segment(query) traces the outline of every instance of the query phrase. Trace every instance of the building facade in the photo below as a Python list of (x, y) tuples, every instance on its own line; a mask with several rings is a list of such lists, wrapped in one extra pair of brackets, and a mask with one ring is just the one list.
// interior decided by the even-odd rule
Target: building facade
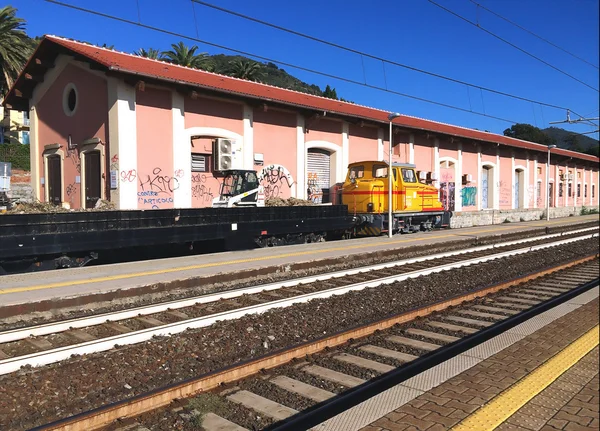
[(15, 143), (28, 144), (30, 143), (29, 134), (30, 120), (28, 115), (28, 111), (18, 111), (4, 108), (2, 105), (2, 100), (0, 100), (0, 144), (7, 143)]
[[(120, 209), (192, 208), (210, 206), (220, 187), (219, 170), (227, 167), (258, 170), (267, 197), (310, 198), (319, 202), (336, 202), (336, 187), (345, 180), (347, 164), (362, 160), (388, 160), (389, 133), (388, 112), (183, 67), (51, 36), (43, 40), (6, 98), (6, 106), (29, 112), (31, 132), (31, 173), (33, 192), (37, 199), (73, 208), (93, 207), (99, 199), (113, 201)], [(438, 186), (444, 207), (457, 213), (496, 210), (525, 210), (545, 208), (547, 198), (552, 208), (598, 207), (598, 157), (553, 148), (550, 166), (547, 162), (548, 151), (545, 146), (493, 134), (402, 115), (393, 120), (392, 145), (393, 161), (415, 163), (423, 180)]]

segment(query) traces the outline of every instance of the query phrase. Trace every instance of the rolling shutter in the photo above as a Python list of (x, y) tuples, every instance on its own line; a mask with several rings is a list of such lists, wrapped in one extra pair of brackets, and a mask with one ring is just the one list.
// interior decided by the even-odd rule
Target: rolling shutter
[(307, 154), (307, 184), (313, 201), (317, 203), (325, 203), (329, 202), (329, 192), (331, 184), (330, 179), (330, 153), (324, 150), (310, 149)]

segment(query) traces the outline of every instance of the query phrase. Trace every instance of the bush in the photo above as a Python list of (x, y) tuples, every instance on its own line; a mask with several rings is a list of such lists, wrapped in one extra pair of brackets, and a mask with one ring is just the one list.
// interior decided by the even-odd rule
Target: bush
[(0, 162), (11, 162), (11, 169), (21, 169), (26, 171), (30, 171), (30, 144), (0, 144)]

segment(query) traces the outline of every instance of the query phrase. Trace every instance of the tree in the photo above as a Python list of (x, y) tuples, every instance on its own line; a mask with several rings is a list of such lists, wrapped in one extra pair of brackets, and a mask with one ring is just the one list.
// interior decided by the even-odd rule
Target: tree
[(226, 72), (230, 76), (241, 79), (252, 81), (258, 81), (262, 78), (263, 74), (261, 69), (262, 67), (260, 63), (251, 60), (247, 60), (235, 59), (229, 66)]
[(573, 151), (581, 152), (585, 152), (585, 150), (581, 144), (579, 138), (576, 134), (570, 134), (565, 138), (564, 142), (566, 147), (566, 149)]
[(199, 47), (195, 45), (189, 49), (182, 41), (177, 44), (172, 44), (172, 50), (163, 52), (162, 54), (166, 61), (182, 66), (212, 71), (213, 69), (213, 65), (211, 60), (207, 53), (196, 53)]
[(2, 76), (0, 78), (0, 93), (3, 94), (12, 86), (16, 78), (32, 52), (33, 46), (32, 40), (28, 37), (24, 30), (26, 20), (16, 17), (16, 9), (10, 6), (6, 6), (0, 9), (0, 67)]
[(504, 131), (504, 135), (510, 137), (523, 140), (537, 143), (545, 145), (550, 145), (555, 143), (555, 140), (549, 136), (540, 129), (536, 127), (529, 124), (518, 123), (505, 130)]
[(335, 88), (332, 89), (329, 85), (327, 85), (325, 90), (323, 93), (323, 97), (329, 98), (333, 99), (338, 100), (338, 97)]
[(135, 55), (146, 58), (158, 60), (163, 60), (164, 58), (162, 53), (158, 50), (153, 48), (149, 48), (148, 51), (143, 48), (142, 48), (134, 52)]

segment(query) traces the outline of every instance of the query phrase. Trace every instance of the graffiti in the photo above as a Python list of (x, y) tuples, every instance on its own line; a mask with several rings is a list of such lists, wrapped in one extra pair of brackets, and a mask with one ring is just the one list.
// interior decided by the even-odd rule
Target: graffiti
[(179, 188), (179, 182), (177, 178), (162, 174), (162, 169), (156, 166), (153, 170), (151, 175), (146, 175), (145, 179), (140, 178), (139, 184), (142, 191), (150, 190), (151, 191), (155, 191), (159, 193), (171, 193)]
[(118, 171), (119, 167), (119, 161), (118, 154), (115, 154), (111, 159), (110, 170), (113, 171)]
[(66, 193), (68, 197), (72, 197), (73, 196), (77, 193), (77, 189), (78, 187), (76, 183), (71, 183), (73, 184), (68, 184), (66, 188)]
[(279, 196), (282, 191), (286, 188), (289, 190), (295, 184), (291, 174), (284, 166), (276, 164), (272, 164), (263, 168), (258, 177), (259, 181), (263, 187), (265, 196), (265, 199), (267, 199)]
[(476, 205), (477, 188), (475, 187), (464, 187), (461, 191), (461, 195), (462, 205), (465, 206), (472, 206)]
[(192, 186), (192, 197), (198, 200), (201, 200), (205, 202), (210, 202), (214, 199), (214, 195), (211, 188), (206, 186), (205, 184), (199, 184)]
[(152, 209), (159, 209), (161, 204), (166, 204), (173, 203), (173, 197), (159, 197), (158, 192), (152, 191), (143, 191), (137, 193), (138, 199), (138, 203), (146, 205), (152, 205)]
[(137, 173), (135, 169), (131, 169), (133, 170), (125, 171), (121, 171), (121, 181), (124, 182), (131, 182), (135, 181), (137, 177)]
[(191, 178), (191, 182), (194, 183), (205, 183), (207, 182), (207, 178), (206, 174), (193, 174)]
[(512, 197), (513, 197), (512, 192), (512, 186), (509, 185), (505, 182), (500, 180), (499, 185), (499, 201), (500, 205), (511, 205)]
[(309, 172), (307, 176), (308, 176), (307, 181), (307, 200), (308, 200), (314, 203), (323, 203), (323, 190), (319, 182), (318, 174)]
[(177, 169), (179, 170), (175, 170), (174, 175), (175, 178), (183, 178), (185, 174), (184, 170), (182, 169)]
[(538, 181), (537, 186), (536, 205), (538, 208), (542, 207), (543, 200), (542, 191), (542, 183)]
[(445, 210), (450, 211), (455, 211), (455, 182), (449, 182), (445, 181), (440, 183), (440, 198)]

